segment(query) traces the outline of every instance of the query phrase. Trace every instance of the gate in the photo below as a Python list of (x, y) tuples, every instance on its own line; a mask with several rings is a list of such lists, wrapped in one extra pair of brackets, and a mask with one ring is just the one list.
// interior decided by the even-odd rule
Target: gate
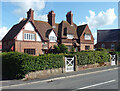
[(116, 65), (117, 64), (117, 60), (116, 55), (111, 55), (111, 65)]
[(65, 71), (68, 72), (74, 71), (75, 58), (74, 56), (66, 56), (65, 59)]

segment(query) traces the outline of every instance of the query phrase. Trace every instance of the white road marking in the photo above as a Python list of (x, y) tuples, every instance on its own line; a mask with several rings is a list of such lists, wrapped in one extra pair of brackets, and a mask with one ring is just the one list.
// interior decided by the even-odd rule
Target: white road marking
[(78, 88), (78, 90), (81, 89), (85, 89), (97, 86), (109, 83), (115, 82), (117, 80), (112, 80), (108, 81), (96, 84), (88, 86), (82, 87), (83, 88)]
[(21, 84), (17, 84), (13, 85), (5, 86), (0, 87), (1, 88), (7, 88), (11, 87), (20, 86), (32, 84), (38, 83), (47, 82), (52, 80), (53, 81), (67, 78), (71, 78), (79, 76), (87, 75), (97, 73), (101, 73), (102, 72), (114, 70), (118, 69), (118, 67), (116, 68), (114, 68), (103, 70), (92, 72), (80, 74), (68, 76), (55, 78), (45, 80), (33, 82), (25, 83)]

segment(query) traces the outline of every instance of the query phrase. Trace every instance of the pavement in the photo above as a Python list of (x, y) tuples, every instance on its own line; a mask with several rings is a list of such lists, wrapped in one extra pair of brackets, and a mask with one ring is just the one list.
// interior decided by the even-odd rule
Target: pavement
[(2, 87), (6, 87), (9, 86), (7, 87), (15, 85), (27, 84), (31, 83), (40, 82), (48, 81), (49, 83), (49, 81), (61, 79), (69, 77), (67, 78), (72, 77), (79, 75), (77, 76), (84, 74), (92, 73), (93, 71), (93, 73), (99, 71), (105, 70), (112, 69), (116, 68), (118, 66), (107, 66), (105, 67), (100, 67), (92, 69), (88, 69), (79, 71), (70, 72), (64, 73), (57, 75), (52, 76), (45, 78), (43, 78), (39, 79), (41, 78), (37, 79), (24, 81), (22, 80), (6, 80), (0, 81), (1, 84), (2, 82)]

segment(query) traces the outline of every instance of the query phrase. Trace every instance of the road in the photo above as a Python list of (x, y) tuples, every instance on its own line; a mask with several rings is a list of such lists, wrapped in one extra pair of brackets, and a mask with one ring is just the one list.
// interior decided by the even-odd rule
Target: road
[(18, 85), (14, 86), (6, 87), (3, 89), (68, 89), (72, 91), (76, 91), (82, 89), (118, 89), (118, 69), (114, 69), (110, 70), (104, 71), (103, 72), (101, 71), (87, 74), (83, 75), (75, 76), (61, 79), (50, 81), (41, 82), (26, 84), (22, 85)]

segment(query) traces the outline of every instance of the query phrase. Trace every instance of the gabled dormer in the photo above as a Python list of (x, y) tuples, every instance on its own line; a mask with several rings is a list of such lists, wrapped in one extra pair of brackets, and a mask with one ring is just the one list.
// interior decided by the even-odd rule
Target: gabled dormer
[(54, 30), (52, 28), (48, 36), (49, 40), (49, 42), (57, 42), (57, 36)]
[(79, 26), (78, 27), (77, 29), (78, 39), (80, 39), (80, 42), (87, 42), (85, 41), (90, 42), (94, 42), (94, 39), (92, 34), (87, 24)]
[(21, 31), (20, 31), (16, 37), (16, 40), (20, 40), (29, 41), (41, 41), (41, 36), (37, 33), (39, 32), (35, 31), (35, 27), (33, 25), (31, 21), (28, 21), (24, 26)]

